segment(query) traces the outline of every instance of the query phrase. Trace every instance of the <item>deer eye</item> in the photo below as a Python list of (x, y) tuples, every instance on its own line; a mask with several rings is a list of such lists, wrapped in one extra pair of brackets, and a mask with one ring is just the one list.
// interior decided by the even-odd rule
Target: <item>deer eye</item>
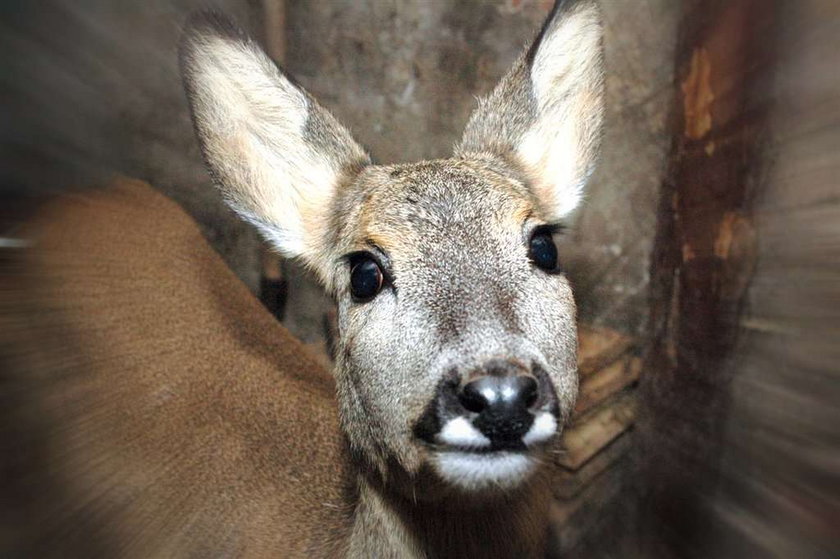
[(542, 228), (538, 228), (533, 234), (529, 242), (529, 257), (536, 266), (545, 271), (551, 273), (556, 273), (560, 271), (557, 249), (550, 229)]
[(352, 296), (356, 302), (365, 302), (370, 300), (378, 294), (382, 288), (384, 281), (383, 273), (379, 265), (370, 255), (361, 254), (352, 261), (350, 276), (350, 286)]

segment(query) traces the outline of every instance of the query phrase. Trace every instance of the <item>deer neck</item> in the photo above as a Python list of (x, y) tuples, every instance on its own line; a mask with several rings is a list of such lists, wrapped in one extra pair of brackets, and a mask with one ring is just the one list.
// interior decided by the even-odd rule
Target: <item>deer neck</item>
[(390, 489), (377, 482), (360, 476), (358, 503), (349, 550), (349, 557), (469, 558), (474, 557), (524, 558), (543, 556), (548, 526), (550, 491), (545, 471), (519, 489), (498, 495), (479, 497), (462, 494), (427, 500), (410, 496), (416, 488)]

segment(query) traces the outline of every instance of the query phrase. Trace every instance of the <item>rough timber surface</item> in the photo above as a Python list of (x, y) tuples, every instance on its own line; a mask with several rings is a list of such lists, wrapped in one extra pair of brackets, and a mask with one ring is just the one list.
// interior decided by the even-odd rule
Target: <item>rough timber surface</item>
[(578, 399), (572, 417), (580, 417), (618, 392), (626, 388), (638, 380), (641, 372), (642, 364), (641, 359), (631, 355), (626, 355), (596, 373), (592, 373), (581, 381)]
[[(612, 467), (606, 469), (599, 475), (575, 497), (567, 501), (555, 501), (550, 512), (554, 529), (555, 551), (565, 555), (584, 539), (601, 529), (601, 522), (605, 517), (602, 510), (618, 499), (627, 482), (629, 471), (625, 464), (614, 463)], [(619, 458), (622, 462), (627, 460)]]
[(577, 471), (562, 469), (557, 475), (554, 486), (555, 495), (558, 499), (566, 501), (572, 499), (587, 487), (602, 473), (610, 468), (615, 467), (620, 458), (626, 454), (633, 444), (633, 436), (632, 431), (628, 431), (609, 444)]
[(565, 451), (559, 458), (559, 463), (564, 467), (571, 470), (577, 470), (600, 451), (608, 444), (629, 428), (635, 422), (638, 399), (634, 393), (624, 393), (617, 396), (591, 412), (569, 427), (563, 434), (563, 444)]
[(634, 345), (634, 339), (630, 336), (626, 335), (614, 330), (581, 325), (579, 329), (578, 340), (579, 338), (578, 366), (579, 372), (582, 378), (602, 369), (623, 355), (628, 349)]

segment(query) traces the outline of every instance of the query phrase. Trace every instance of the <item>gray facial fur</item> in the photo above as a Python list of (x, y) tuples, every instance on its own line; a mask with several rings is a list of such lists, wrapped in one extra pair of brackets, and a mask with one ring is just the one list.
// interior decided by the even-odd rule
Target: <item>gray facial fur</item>
[(406, 470), (415, 472), (422, 462), (422, 452), (412, 440), (412, 426), (427, 405), (440, 379), (447, 374), (466, 375), (496, 357), (538, 364), (550, 372), (564, 414), (572, 407), (577, 388), (575, 308), (570, 287), (563, 275), (551, 275), (533, 266), (527, 254), (529, 234), (535, 225), (545, 223), (536, 212), (532, 195), (523, 181), (487, 165), (485, 160), (464, 158), (368, 169), (342, 194), (350, 200), (365, 199), (365, 204), (345, 213), (347, 223), (337, 237), (348, 240), (348, 228), (358, 237), (344, 249), (348, 253), (373, 241), (385, 253), (393, 283), (369, 303), (355, 304), (348, 295), (346, 279), (338, 288), (340, 338), (337, 370), (342, 417), (353, 441), (381, 465), (396, 455)]

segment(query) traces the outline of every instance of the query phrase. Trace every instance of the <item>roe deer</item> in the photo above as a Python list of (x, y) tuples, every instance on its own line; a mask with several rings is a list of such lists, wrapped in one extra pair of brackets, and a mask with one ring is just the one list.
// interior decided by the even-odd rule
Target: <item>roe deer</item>
[[(200, 239), (196, 228), (158, 194), (130, 182), (84, 203), (74, 199), (47, 211), (33, 230), (40, 247), (28, 256), (26, 290), (34, 290), (37, 313), (8, 313), (19, 338), (8, 342), (25, 348), (27, 329), (61, 334), (32, 367), (62, 372), (41, 384), (37, 404), (59, 428), (43, 438), (62, 466), (48, 478), (58, 500), (67, 503), (43, 528), (82, 550), (95, 545), (102, 555), (433, 557), (539, 557), (546, 543), (552, 455), (577, 393), (575, 305), (552, 236), (577, 204), (598, 152), (603, 112), (603, 70), (600, 15), (594, 1), (558, 2), (533, 45), (475, 110), (452, 159), (376, 166), (342, 126), (268, 59), (254, 43), (219, 15), (199, 15), (188, 21), (181, 48), (182, 71), (195, 127), (209, 171), (230, 205), (286, 256), (298, 258), (312, 268), (337, 302), (339, 334), (333, 385), (288, 333), (272, 320)], [(63, 362), (65, 351), (80, 356)]]

